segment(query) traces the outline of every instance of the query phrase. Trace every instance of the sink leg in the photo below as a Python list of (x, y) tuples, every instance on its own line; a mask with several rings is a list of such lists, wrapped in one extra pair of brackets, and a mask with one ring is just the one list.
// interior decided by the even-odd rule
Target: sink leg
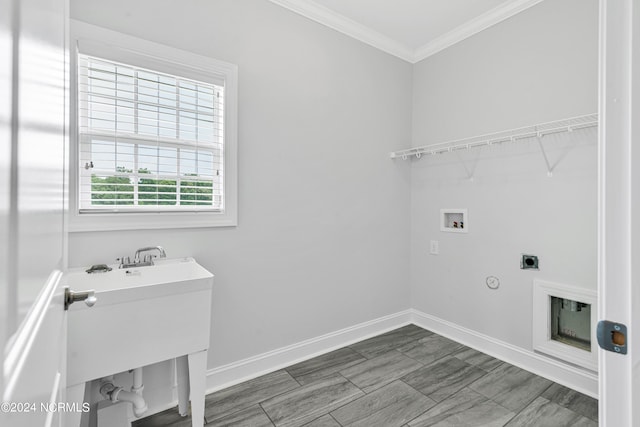
[[(80, 404), (85, 402), (89, 402), (86, 391), (84, 390), (91, 390), (90, 383), (82, 383), (69, 387), (66, 390), (66, 402)], [(88, 426), (88, 414), (73, 411), (71, 412), (61, 414), (66, 418), (62, 423), (71, 427), (84, 427)]]
[(206, 370), (207, 358), (207, 351), (206, 350), (196, 353), (188, 354), (189, 370), (189, 376), (192, 418), (192, 427), (202, 427), (204, 423), (205, 395)]
[(189, 374), (188, 355), (177, 357), (176, 360), (177, 384), (178, 388), (178, 410), (180, 415), (184, 417), (188, 415), (189, 391), (190, 386), (189, 383)]

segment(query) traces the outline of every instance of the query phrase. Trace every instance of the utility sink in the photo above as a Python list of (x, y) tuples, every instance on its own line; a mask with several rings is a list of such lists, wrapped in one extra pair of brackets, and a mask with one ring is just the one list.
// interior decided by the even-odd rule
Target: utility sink
[(84, 269), (70, 269), (64, 276), (65, 284), (75, 292), (95, 290), (96, 303), (91, 307), (79, 302), (70, 305), (68, 311), (67, 383), (70, 387), (121, 372), (175, 358), (188, 359), (194, 425), (202, 425), (196, 422), (194, 396), (201, 393), (204, 403), (204, 379), (206, 367), (206, 354), (209, 347), (211, 298), (213, 275), (201, 266), (193, 258), (163, 259), (155, 260), (155, 265), (129, 268), (118, 268), (117, 264), (111, 265), (112, 271), (88, 274)]

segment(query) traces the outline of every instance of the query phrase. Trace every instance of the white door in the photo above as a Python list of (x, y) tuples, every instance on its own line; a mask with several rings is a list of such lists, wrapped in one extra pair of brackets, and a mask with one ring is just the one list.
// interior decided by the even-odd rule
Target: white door
[[(11, 170), (10, 166), (11, 152), (11, 126), (10, 122), (11, 114), (11, 67), (12, 59), (11, 16), (10, 1), (0, 0), (0, 349), (4, 348), (8, 331), (7, 325), (8, 321), (7, 287), (8, 277), (6, 273), (8, 267), (7, 256), (7, 247), (3, 242), (8, 242), (9, 230), (10, 180)], [(3, 396), (4, 384), (4, 377), (0, 374), (0, 396)]]
[(65, 426), (64, 416), (78, 408), (57, 405), (65, 400), (64, 392), (66, 373), (66, 317), (64, 309), (64, 292), (60, 285), (61, 272), (65, 265), (66, 243), (64, 221), (66, 201), (65, 192), (65, 153), (67, 145), (68, 57), (67, 50), (68, 0), (0, 0), (0, 329), (0, 352), (3, 363), (3, 373), (0, 377), (0, 426), (22, 427)]
[(599, 276), (598, 280), (599, 300), (598, 319), (613, 321), (628, 326), (625, 342), (627, 355), (603, 350), (599, 353), (600, 391), (600, 425), (613, 427), (640, 426), (640, 337), (640, 282), (640, 145), (640, 12), (638, 0), (600, 0), (600, 121), (599, 184)]

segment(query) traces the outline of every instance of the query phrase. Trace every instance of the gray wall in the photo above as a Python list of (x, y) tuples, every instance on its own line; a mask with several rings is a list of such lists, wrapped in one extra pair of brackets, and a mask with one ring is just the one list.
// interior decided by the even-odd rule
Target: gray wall
[(239, 224), (238, 228), (90, 233), (72, 233), (69, 240), (71, 266), (108, 262), (145, 245), (163, 245), (170, 257), (191, 255), (215, 274), (209, 369), (409, 308), (409, 169), (388, 160), (388, 152), (409, 146), (411, 135), (411, 65), (263, 0), (173, 1), (169, 0), (113, 1), (72, 1), (72, 18), (237, 64), (239, 68)]
[[(526, 349), (531, 349), (532, 283), (534, 277), (591, 289), (596, 289), (596, 218), (597, 200), (596, 131), (581, 131), (543, 139), (551, 164), (557, 164), (552, 178), (547, 177), (544, 159), (535, 141), (466, 152), (413, 161), (411, 168), (411, 276), (412, 308)], [(543, 2), (417, 64), (414, 69), (413, 145), (418, 146), (597, 112), (598, 0), (556, 0)], [(465, 208), (469, 210), (469, 234), (444, 233), (439, 230), (440, 208)], [(520, 253), (531, 253), (540, 256), (541, 269), (537, 272), (519, 270)], [(503, 285), (493, 292), (484, 284), (487, 275), (499, 276)], [(440, 255), (429, 255), (429, 240), (439, 240)], [(465, 166), (475, 170), (473, 182), (468, 179)]]

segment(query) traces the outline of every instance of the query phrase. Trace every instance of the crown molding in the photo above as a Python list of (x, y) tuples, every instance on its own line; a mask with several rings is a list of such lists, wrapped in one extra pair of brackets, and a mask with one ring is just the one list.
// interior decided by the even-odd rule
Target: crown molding
[(451, 31), (416, 49), (414, 53), (413, 63), (418, 62), (465, 39), (474, 35), (509, 18), (545, 0), (511, 0), (463, 24)]
[(268, 0), (273, 3), (372, 46), (411, 63), (416, 63), (428, 57), (523, 11), (545, 0), (511, 0), (473, 19), (428, 43), (416, 49), (410, 47), (340, 14), (311, 0)]
[(404, 60), (413, 63), (414, 61), (414, 51), (409, 47), (368, 27), (348, 18), (310, 0), (270, 0), (271, 2), (351, 37)]

